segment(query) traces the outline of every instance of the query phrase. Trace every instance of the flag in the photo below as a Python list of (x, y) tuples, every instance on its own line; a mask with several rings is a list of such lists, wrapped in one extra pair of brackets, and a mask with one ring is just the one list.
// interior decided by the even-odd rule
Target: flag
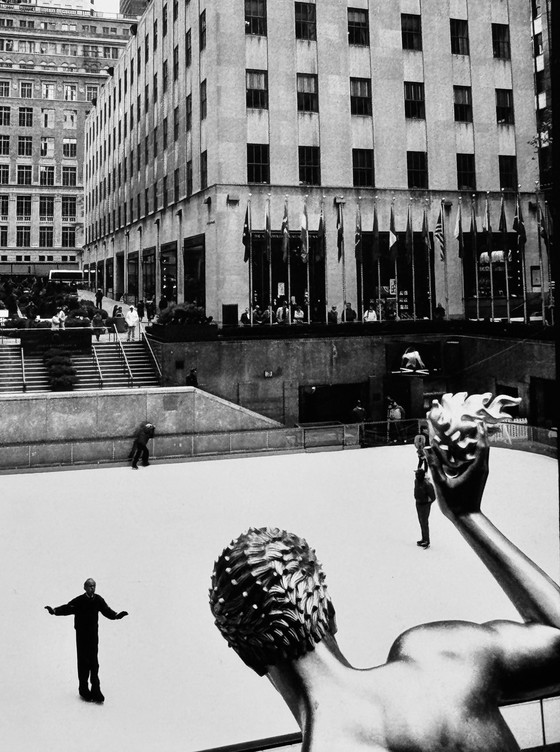
[(288, 260), (288, 256), (290, 248), (289, 222), (288, 219), (288, 201), (286, 198), (284, 206), (284, 213), (282, 223), (282, 255), (283, 261), (285, 264)]
[(422, 229), (422, 237), (425, 248), (429, 257), (431, 253), (432, 247), (430, 238), (428, 222), (427, 210), (425, 207), (423, 212)]
[(245, 249), (244, 254), (244, 262), (249, 261), (250, 255), (251, 229), (250, 224), (250, 220), (249, 203), (247, 206), (244, 222), (242, 239), (242, 243)]
[(308, 223), (308, 217), (307, 206), (305, 202), (304, 203), (301, 219), (301, 229), (300, 233), (301, 241), (301, 258), (303, 263), (307, 263), (308, 259), (309, 246)]
[(478, 234), (476, 214), (474, 199), (471, 203), (471, 220), (470, 225), (471, 247), (473, 258), (478, 261), (477, 247), (478, 241)]
[(356, 213), (355, 245), (355, 257), (358, 262), (362, 262), (362, 226), (360, 205), (358, 202)]
[(408, 208), (405, 244), (406, 257), (409, 261), (412, 258), (414, 241), (413, 236), (410, 204)]
[(267, 199), (265, 207), (265, 250), (267, 262), (270, 263), (271, 261), (271, 239), (272, 241), (271, 232), (270, 207), (270, 199)]
[(441, 205), (440, 208), (437, 221), (435, 226), (434, 235), (439, 247), (440, 255), (440, 260), (443, 261), (446, 255), (446, 247), (444, 230), (443, 219), (443, 210)]
[(339, 263), (344, 254), (344, 234), (343, 211), (343, 205), (339, 203), (337, 206), (337, 239), (338, 259)]
[(501, 201), (500, 213), (499, 226), (499, 230), (501, 234), (502, 244), (502, 249), (504, 252), (504, 256), (507, 260), (508, 245), (507, 234), (507, 224), (505, 212), (504, 200), (504, 196), (502, 194)]
[(398, 238), (396, 234), (395, 227), (394, 210), (393, 205), (391, 205), (390, 214), (389, 246), (389, 249), (391, 260), (396, 261), (398, 254)]
[(464, 245), (464, 240), (462, 224), (462, 205), (460, 200), (458, 206), (457, 212), (456, 223), (454, 232), (454, 236), (458, 242), (458, 257), (463, 259)]
[(317, 235), (317, 242), (315, 258), (318, 261), (326, 257), (326, 231), (323, 211), (323, 207), (321, 207), (321, 211)]
[(516, 208), (516, 213), (513, 222), (513, 229), (517, 234), (517, 247), (520, 252), (524, 251), (526, 240), (526, 232), (522, 213), (522, 209), (519, 195), (517, 195)]
[(490, 213), (488, 195), (486, 198), (485, 217), (483, 227), (485, 235), (486, 243), (486, 251), (488, 251), (490, 262), (492, 258), (493, 240)]
[(539, 213), (540, 217), (539, 224), (539, 232), (540, 236), (544, 242), (546, 248), (548, 249), (549, 243), (549, 232), (545, 218), (545, 213), (539, 204)]
[(378, 224), (377, 205), (375, 201), (374, 203), (373, 225), (372, 232), (372, 256), (374, 261), (377, 261), (380, 257), (380, 253), (379, 230)]

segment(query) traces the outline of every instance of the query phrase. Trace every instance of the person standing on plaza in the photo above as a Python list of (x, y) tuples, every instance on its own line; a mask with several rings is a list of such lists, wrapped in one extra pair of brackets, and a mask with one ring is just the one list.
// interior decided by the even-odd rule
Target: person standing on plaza
[(142, 321), (144, 317), (145, 313), (145, 307), (144, 302), (143, 300), (139, 300), (137, 306), (137, 310), (140, 322), (141, 321)]
[(356, 320), (357, 316), (356, 311), (352, 307), (351, 302), (346, 302), (346, 306), (342, 314), (342, 321), (345, 323), (352, 323)]
[(143, 421), (141, 424), (136, 433), (132, 449), (129, 456), (132, 460), (132, 469), (138, 470), (138, 461), (141, 459), (143, 467), (149, 466), (149, 456), (148, 441), (155, 435), (155, 426), (151, 423)]
[(95, 593), (96, 587), (95, 581), (89, 577), (83, 585), (85, 593), (73, 599), (65, 605), (53, 608), (49, 606), (44, 607), (50, 614), (57, 616), (73, 615), (76, 634), (77, 662), (79, 685), (79, 694), (84, 700), (102, 703), (105, 699), (100, 688), (98, 654), (98, 616), (99, 612), (109, 620), (119, 620), (128, 615), (127, 611), (116, 612), (112, 610), (101, 596)]
[(102, 303), (104, 295), (102, 289), (98, 288), (95, 294), (96, 307), (101, 309), (102, 307)]
[(431, 505), (435, 499), (435, 492), (434, 488), (423, 469), (415, 470), (414, 494), (418, 518), (421, 530), (421, 540), (417, 541), (417, 545), (425, 549), (429, 548), (430, 544), (429, 517), (431, 509)]
[(375, 322), (378, 320), (377, 314), (374, 308), (373, 304), (370, 303), (369, 308), (365, 311), (363, 320), (368, 323)]
[(136, 331), (136, 327), (139, 321), (139, 317), (137, 312), (134, 306), (130, 306), (125, 318), (128, 327), (127, 336), (127, 341), (135, 341)]

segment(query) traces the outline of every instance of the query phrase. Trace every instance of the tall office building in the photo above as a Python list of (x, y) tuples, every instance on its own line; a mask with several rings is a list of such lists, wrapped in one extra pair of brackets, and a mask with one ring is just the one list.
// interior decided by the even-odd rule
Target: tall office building
[(149, 0), (120, 0), (119, 10), (121, 14), (129, 17), (132, 16), (136, 16), (140, 17), (148, 6), (149, 4)]
[(51, 268), (80, 268), (83, 239), (83, 140), (85, 117), (108, 75), (108, 68), (114, 65), (125, 46), (134, 20), (100, 15), (92, 16), (89, 11), (46, 7), (28, 4), (1, 4), (0, 9), (0, 274), (21, 275), (46, 274)]
[(348, 300), (361, 311), (372, 300), (383, 317), (430, 317), (439, 301), (452, 317), (521, 317), (548, 282), (547, 261), (537, 248), (533, 192), (539, 171), (529, 142), (536, 134), (534, 57), (528, 40), (533, 16), (529, 0), (450, 0), (444, 6), (437, 0), (295, 2), (291, 0), (207, 0), (201, 3), (156, 0), (149, 6), (86, 122), (86, 241), (84, 263), (104, 289), (144, 298), (153, 295), (200, 304), (218, 320), (234, 321), (250, 300), (264, 306), (284, 296), (309, 308), (312, 320), (325, 320), (327, 309)]

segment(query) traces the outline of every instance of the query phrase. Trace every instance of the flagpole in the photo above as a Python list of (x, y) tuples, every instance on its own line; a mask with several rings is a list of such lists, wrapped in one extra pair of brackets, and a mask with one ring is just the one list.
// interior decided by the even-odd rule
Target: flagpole
[(324, 208), (325, 202), (325, 195), (323, 195), (321, 201), (321, 209), (322, 225), (323, 233), (322, 238), (319, 239), (323, 246), (321, 255), (324, 260), (325, 292), (325, 323), (328, 323), (328, 271), (327, 254), (326, 250), (327, 246), (326, 241), (326, 225)]
[(441, 216), (442, 228), (442, 232), (444, 240), (446, 250), (444, 256), (444, 291), (446, 303), (445, 307), (449, 318), (449, 292), (448, 269), (448, 257), (446, 244), (445, 239), (446, 231), (446, 227), (444, 205), (444, 199), (442, 199), (440, 203)]
[(550, 225), (550, 217), (548, 203), (545, 199), (544, 204), (545, 208), (544, 215), (544, 225), (546, 236), (547, 269), (548, 296), (550, 308), (550, 313), (551, 317), (550, 324), (554, 325), (555, 314), (554, 297), (555, 293), (552, 288), (551, 257), (551, 249), (552, 243)]
[(503, 234), (502, 236), (503, 240), (502, 245), (504, 255), (505, 271), (506, 299), (507, 322), (510, 323), (511, 316), (510, 307), (509, 280), (509, 269), (508, 258), (509, 252), (507, 240), (507, 227), (505, 221), (504, 190), (502, 187), (500, 225), (505, 225), (499, 227)]
[[(398, 273), (398, 269), (397, 262), (398, 254), (395, 254), (394, 263), (395, 287), (395, 320), (399, 321), (399, 296)], [(393, 213), (393, 219), (394, 217), (394, 209), (395, 195), (392, 198), (391, 206)], [(396, 230), (395, 233), (396, 236)]]
[(495, 318), (494, 282), (493, 279), (493, 268), (492, 251), (493, 245), (491, 235), (490, 210), (489, 207), (489, 190), (486, 193), (486, 217), (485, 221), (486, 227), (486, 247), (489, 259), (490, 285), (491, 307), (491, 321), (494, 322)]
[(304, 206), (305, 226), (304, 230), (305, 238), (305, 245), (307, 254), (306, 265), (306, 279), (308, 300), (307, 311), (307, 316), (308, 324), (311, 324), (311, 301), (310, 278), (310, 259), (309, 236), (308, 218), (307, 209), (307, 193), (304, 198)]
[(253, 265), (252, 231), (251, 208), (251, 193), (249, 193), (248, 204), (248, 222), (249, 244), (249, 301), (250, 323), (251, 328), (254, 324), (253, 317), (253, 273), (252, 269)]
[[(289, 230), (288, 228), (287, 249), (287, 296), (288, 318), (288, 323), (291, 324), (291, 256), (290, 249)], [(288, 216), (288, 196), (286, 193), (285, 198), (286, 216)], [(289, 228), (289, 222), (288, 225)]]
[(458, 202), (459, 222), (459, 226), (458, 230), (459, 234), (458, 240), (459, 244), (460, 270), (461, 298), (463, 315), (466, 311), (465, 291), (464, 270), (464, 239), (462, 219), (462, 196), (459, 194)]
[(268, 265), (269, 287), (269, 325), (272, 325), (272, 266), (271, 243), (271, 233), (270, 198), (271, 194), (268, 193), (267, 203), (266, 232), (266, 252)]
[(538, 181), (535, 181), (535, 192), (537, 208), (537, 228), (538, 250), (540, 272), (541, 284), (541, 313), (543, 326), (545, 322), (544, 282), (544, 268), (541, 238), (541, 228), (543, 221), (539, 198), (539, 185)]
[[(364, 301), (363, 292), (364, 288), (363, 281), (363, 243), (361, 221), (361, 196), (358, 196), (359, 231), (360, 235), (359, 241), (360, 245), (359, 254), (359, 282), (360, 292), (359, 290), (361, 305), (361, 319), (363, 322), (364, 312)], [(346, 300), (343, 304), (345, 310)], [(358, 224), (357, 226), (356, 233), (358, 232)], [(356, 243), (358, 240), (356, 237)]]
[(412, 300), (413, 320), (416, 321), (416, 294), (415, 275), (414, 242), (414, 234), (412, 228), (412, 198), (410, 198), (409, 210), (410, 214), (410, 222), (412, 239), (411, 256), (412, 289)]
[(478, 245), (475, 202), (476, 198), (476, 194), (473, 193), (471, 200), (471, 249), (473, 252), (473, 256), (475, 268), (475, 287), (476, 309), (476, 317), (478, 321), (480, 318), (480, 307), (479, 284), (479, 273), (478, 250)]
[[(427, 262), (428, 284), (429, 306), (429, 319), (431, 320), (433, 317), (433, 296), (432, 283), (431, 266), (432, 260), (431, 255), (432, 243), (429, 242), (429, 230), (428, 232), (428, 242), (426, 247), (427, 253)], [(426, 212), (430, 200), (426, 197)]]
[[(522, 286), (523, 296), (524, 318), (524, 323), (528, 323), (528, 317), (526, 281), (526, 268), (525, 247), (524, 243), (521, 250), (522, 270)], [(523, 221), (522, 218), (522, 212), (519, 192), (522, 185), (518, 185), (517, 200), (517, 207), (518, 227), (520, 227)], [(518, 235), (518, 247), (519, 245), (519, 233)]]
[[(347, 300), (346, 299), (346, 282), (345, 259), (345, 251), (344, 234), (342, 240), (342, 285), (343, 301)], [(342, 223), (342, 229), (343, 227), (343, 205), (341, 202), (338, 206), (340, 214), (340, 220)]]
[(378, 320), (382, 321), (382, 307), (381, 284), (380, 253), (378, 232), (377, 205), (377, 200), (378, 196), (376, 195), (374, 199), (374, 224), (373, 229), (374, 235), (373, 242), (377, 258), (376, 257), (377, 275), (377, 308)]

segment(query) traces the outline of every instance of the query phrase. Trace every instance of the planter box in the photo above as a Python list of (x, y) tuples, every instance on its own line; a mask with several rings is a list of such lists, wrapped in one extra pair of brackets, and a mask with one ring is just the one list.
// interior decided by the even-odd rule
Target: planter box
[(209, 325), (168, 324), (153, 324), (147, 327), (145, 332), (156, 340), (162, 342), (206, 341), (217, 339), (219, 331), (217, 326)]

